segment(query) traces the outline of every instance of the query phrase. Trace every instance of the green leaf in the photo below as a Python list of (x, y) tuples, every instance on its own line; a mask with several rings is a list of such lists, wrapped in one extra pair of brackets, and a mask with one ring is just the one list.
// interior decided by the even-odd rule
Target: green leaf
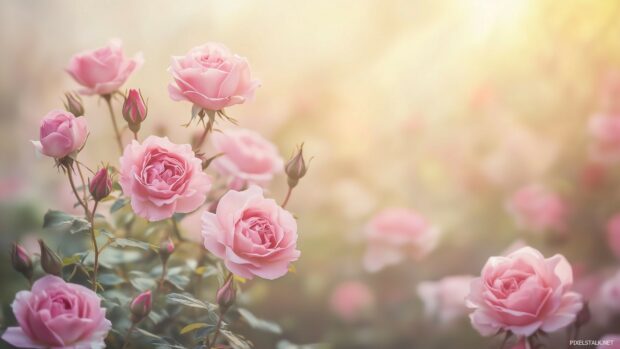
[(112, 273), (102, 273), (98, 275), (97, 279), (99, 283), (104, 284), (102, 285), (115, 286), (121, 284), (125, 282), (125, 280), (117, 275)]
[(261, 319), (258, 318), (248, 310), (240, 307), (237, 311), (246, 322), (254, 329), (268, 332), (276, 334), (282, 334), (282, 330), (280, 326), (276, 323)]
[(205, 323), (193, 323), (187, 325), (181, 329), (180, 334), (185, 334), (192, 331), (209, 326), (209, 324)]
[(132, 239), (122, 238), (115, 238), (113, 243), (112, 244), (113, 246), (122, 247), (132, 247), (139, 248), (144, 250), (148, 250), (151, 246), (147, 243), (142, 241)]
[(127, 198), (119, 198), (113, 203), (110, 209), (110, 213), (113, 213), (123, 208), (129, 201), (129, 199)]
[(251, 343), (246, 339), (242, 336), (234, 333), (227, 330), (220, 330), (220, 332), (228, 341), (230, 346), (234, 349), (250, 349), (253, 347)]
[(168, 301), (172, 303), (180, 304), (185, 306), (209, 310), (214, 310), (214, 306), (203, 302), (199, 300), (188, 294), (171, 293), (167, 295)]
[(84, 219), (80, 217), (73, 216), (61, 211), (53, 210), (48, 210), (44, 217), (43, 228), (53, 230), (59, 231), (68, 232), (72, 234), (86, 232), (90, 232), (90, 226), (89, 222)]

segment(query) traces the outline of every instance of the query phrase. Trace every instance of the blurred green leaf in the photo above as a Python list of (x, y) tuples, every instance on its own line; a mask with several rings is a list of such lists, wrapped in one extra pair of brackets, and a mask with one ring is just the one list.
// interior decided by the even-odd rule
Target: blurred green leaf
[(168, 301), (172, 303), (180, 304), (185, 306), (209, 310), (214, 310), (214, 306), (201, 301), (188, 294), (172, 293), (167, 295)]
[(48, 210), (45, 215), (44, 218), (43, 228), (57, 231), (62, 232), (68, 232), (72, 234), (86, 232), (90, 232), (90, 225), (88, 221), (83, 218), (74, 216), (61, 211), (53, 210)]
[(97, 279), (101, 284), (111, 286), (115, 286), (124, 283), (125, 281), (124, 279), (115, 274), (109, 273), (102, 273), (100, 274), (99, 274)]
[(234, 349), (249, 349), (253, 348), (252, 344), (246, 339), (243, 336), (239, 335), (227, 330), (220, 330), (220, 332), (228, 341), (230, 346)]
[(195, 330), (209, 326), (209, 324), (205, 323), (192, 323), (187, 325), (180, 330), (180, 334), (185, 334)]
[(282, 334), (282, 330), (280, 326), (276, 323), (265, 320), (258, 318), (252, 313), (249, 310), (242, 308), (237, 309), (237, 310), (243, 319), (254, 329), (268, 332), (276, 334)]
[(123, 208), (129, 201), (129, 199), (127, 198), (119, 198), (113, 203), (110, 209), (110, 212), (113, 213)]

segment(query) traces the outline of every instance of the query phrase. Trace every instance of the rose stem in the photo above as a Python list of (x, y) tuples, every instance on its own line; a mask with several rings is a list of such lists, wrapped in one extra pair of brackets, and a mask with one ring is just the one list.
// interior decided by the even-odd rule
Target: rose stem
[(87, 201), (87, 195), (86, 182), (84, 179), (83, 173), (81, 169), (80, 163), (76, 161), (78, 171), (82, 184), (83, 195), (83, 199), (86, 204)]
[(138, 323), (132, 322), (132, 324), (127, 333), (124, 339), (124, 343), (122, 349), (126, 349), (128, 346), (130, 337), (135, 328), (137, 324)]
[(116, 139), (119, 149), (122, 155), (123, 149), (120, 132), (117, 124), (116, 119), (111, 102), (111, 94), (105, 94), (107, 95), (102, 95), (102, 96), (106, 102), (108, 107), (114, 130)]
[(287, 193), (284, 200), (281, 205), (282, 208), (285, 208), (290, 198), (293, 188), (294, 187), (289, 186), (288, 189)]
[(97, 289), (97, 277), (99, 262), (99, 251), (95, 233), (94, 224), (94, 219), (96, 210), (98, 205), (98, 201), (95, 201), (92, 212), (89, 218), (91, 234), (91, 238), (93, 243), (94, 251), (94, 262), (92, 280), (93, 285), (93, 289), (96, 293)]
[(77, 191), (74, 181), (72, 173), (73, 167), (72, 165), (68, 165), (70, 166), (66, 166), (68, 177), (72, 190), (78, 202), (84, 209), (85, 213), (88, 218), (89, 215), (89, 211), (88, 207), (85, 202), (81, 199)]
[(206, 125), (204, 130), (199, 140), (195, 146), (195, 149), (198, 150), (200, 149), (205, 141), (208, 134), (209, 133), (212, 131), (214, 122), (212, 118), (209, 118), (209, 120)]
[[(218, 338), (219, 333), (221, 329), (223, 318), (225, 314), (230, 307), (230, 306), (223, 309), (220, 306), (220, 315), (215, 329), (214, 334), (213, 340), (209, 343), (208, 338), (208, 335), (205, 339), (205, 344), (210, 343), (207, 345), (207, 349), (211, 348), (215, 345)], [(229, 272), (227, 278), (224, 283), (225, 285), (228, 280), (229, 279), (233, 277), (233, 274)]]

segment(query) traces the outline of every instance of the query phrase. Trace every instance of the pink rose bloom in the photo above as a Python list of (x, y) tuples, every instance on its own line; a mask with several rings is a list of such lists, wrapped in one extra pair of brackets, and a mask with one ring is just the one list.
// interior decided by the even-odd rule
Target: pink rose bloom
[(608, 334), (599, 339), (599, 343), (600, 343), (597, 347), (597, 349), (620, 349), (620, 334)]
[(468, 310), (465, 300), (470, 292), (470, 285), (474, 277), (466, 275), (459, 275), (457, 276), (449, 276), (435, 282), (421, 282), (418, 286), (417, 291), (424, 304), (425, 312), (427, 316), (437, 317), (442, 324), (448, 324), (467, 314)]
[(47, 275), (35, 281), (31, 291), (22, 291), (18, 292), (12, 305), (13, 312), (20, 327), (9, 327), (2, 336), (3, 340), (18, 348), (55, 348), (88, 349), (105, 348), (104, 340), (111, 327), (111, 322), (105, 318), (106, 308), (101, 308), (100, 299), (96, 293), (80, 285), (69, 283), (56, 276)]
[(33, 141), (34, 147), (44, 155), (58, 159), (68, 156), (74, 156), (82, 148), (86, 141), (88, 134), (87, 123), (85, 117), (76, 117), (72, 114), (68, 112), (60, 110), (51, 110), (43, 119), (40, 126), (40, 141)]
[(211, 187), (211, 179), (202, 169), (202, 161), (196, 157), (189, 144), (178, 145), (173, 143), (166, 137), (149, 136), (141, 144), (134, 140), (131, 144), (127, 145), (120, 160), (120, 184), (125, 195), (131, 198), (131, 206), (137, 215), (151, 221), (156, 221), (169, 218), (175, 213), (188, 213), (194, 211), (205, 202), (207, 193)]
[(207, 110), (220, 110), (226, 107), (242, 103), (253, 97), (255, 89), (260, 85), (259, 81), (251, 78), (250, 68), (246, 59), (230, 52), (228, 48), (219, 43), (209, 43), (192, 48), (185, 56), (178, 56), (172, 57), (172, 62), (169, 69), (175, 82), (169, 84), (168, 89), (171, 98), (176, 101), (187, 100)]
[(508, 209), (520, 227), (535, 231), (552, 231), (561, 232), (565, 231), (569, 212), (567, 203), (557, 194), (538, 184), (531, 184), (523, 187), (513, 194), (507, 205)]
[(207, 211), (203, 214), (202, 223), (202, 232), (205, 248), (218, 257), (223, 259), (226, 266), (233, 273), (244, 278), (251, 279), (255, 276), (267, 279), (276, 279), (286, 274), (290, 263), (297, 260), (300, 255), (300, 251), (296, 249), (297, 235), (297, 223), (291, 214), (282, 208), (272, 199), (264, 198), (262, 189), (257, 186), (250, 186), (247, 190), (241, 191), (229, 190), (220, 200), (214, 214)]
[(606, 162), (617, 162), (620, 158), (620, 115), (611, 115), (599, 114), (591, 117), (588, 123), (588, 130), (594, 142), (591, 148), (591, 157), (596, 160)]
[(608, 310), (613, 313), (620, 313), (620, 270), (615, 275), (603, 283), (599, 291), (599, 300), (601, 304)]
[(90, 95), (96, 94), (103, 95), (111, 94), (119, 89), (122, 84), (126, 81), (131, 73), (143, 65), (143, 58), (141, 53), (137, 54), (134, 58), (127, 58), (124, 53), (122, 47), (122, 43), (118, 38), (110, 41), (107, 46), (90, 51), (80, 53), (72, 57), (66, 70), (73, 78), (77, 82), (84, 87), (79, 92), (83, 94)]
[(213, 160), (212, 165), (218, 172), (225, 176), (231, 176), (233, 181), (241, 184), (241, 186), (249, 184), (255, 184), (263, 186), (273, 179), (274, 174), (282, 172), (284, 162), (275, 146), (256, 132), (246, 129), (235, 129), (222, 132), (216, 132), (212, 134), (212, 142), (216, 152), (225, 154)]
[(368, 246), (364, 258), (364, 267), (370, 272), (376, 272), (387, 266), (400, 263), (408, 256), (419, 259), (425, 256), (436, 247), (439, 237), (439, 230), (431, 225), (420, 215), (415, 211), (402, 208), (388, 208), (375, 215), (364, 229)]
[(491, 257), (482, 270), (481, 277), (474, 279), (471, 284), (471, 290), (466, 304), (475, 311), (469, 315), (473, 326), (483, 337), (493, 335), (502, 330), (509, 331), (518, 336), (529, 336), (540, 330), (547, 332), (553, 332), (574, 322), (577, 314), (583, 306), (582, 297), (577, 293), (570, 291), (573, 281), (572, 268), (565, 258), (559, 254), (547, 259), (538, 251), (530, 247), (525, 247), (505, 256)]
[(620, 212), (611, 218), (607, 224), (606, 228), (608, 245), (616, 257), (620, 258)]
[(348, 322), (352, 322), (356, 320), (373, 306), (375, 301), (374, 296), (369, 288), (365, 284), (358, 281), (348, 281), (340, 284), (334, 289), (330, 297), (329, 304), (333, 313), (343, 320)]

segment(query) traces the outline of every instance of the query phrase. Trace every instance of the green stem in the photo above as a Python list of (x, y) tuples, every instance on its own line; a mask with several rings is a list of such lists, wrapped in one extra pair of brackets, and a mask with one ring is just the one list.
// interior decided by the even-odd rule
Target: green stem
[(125, 337), (124, 342), (122, 349), (126, 349), (127, 348), (129, 344), (129, 340), (132, 333), (135, 330), (137, 323), (133, 322), (127, 333)]
[(289, 186), (288, 189), (287, 193), (284, 200), (281, 205), (282, 208), (285, 208), (290, 198), (293, 188)]
[(94, 219), (96, 210), (98, 205), (98, 201), (95, 201), (94, 207), (92, 212), (89, 218), (91, 229), (91, 237), (93, 245), (94, 251), (94, 263), (92, 279), (93, 289), (96, 293), (97, 289), (97, 276), (99, 264), (99, 251), (96, 239), (94, 224)]
[(102, 96), (106, 102), (108, 107), (114, 130), (117, 143), (121, 154), (123, 153), (123, 147), (121, 139), (121, 137), (114, 112), (111, 102), (111, 96), (112, 95), (108, 94)]

